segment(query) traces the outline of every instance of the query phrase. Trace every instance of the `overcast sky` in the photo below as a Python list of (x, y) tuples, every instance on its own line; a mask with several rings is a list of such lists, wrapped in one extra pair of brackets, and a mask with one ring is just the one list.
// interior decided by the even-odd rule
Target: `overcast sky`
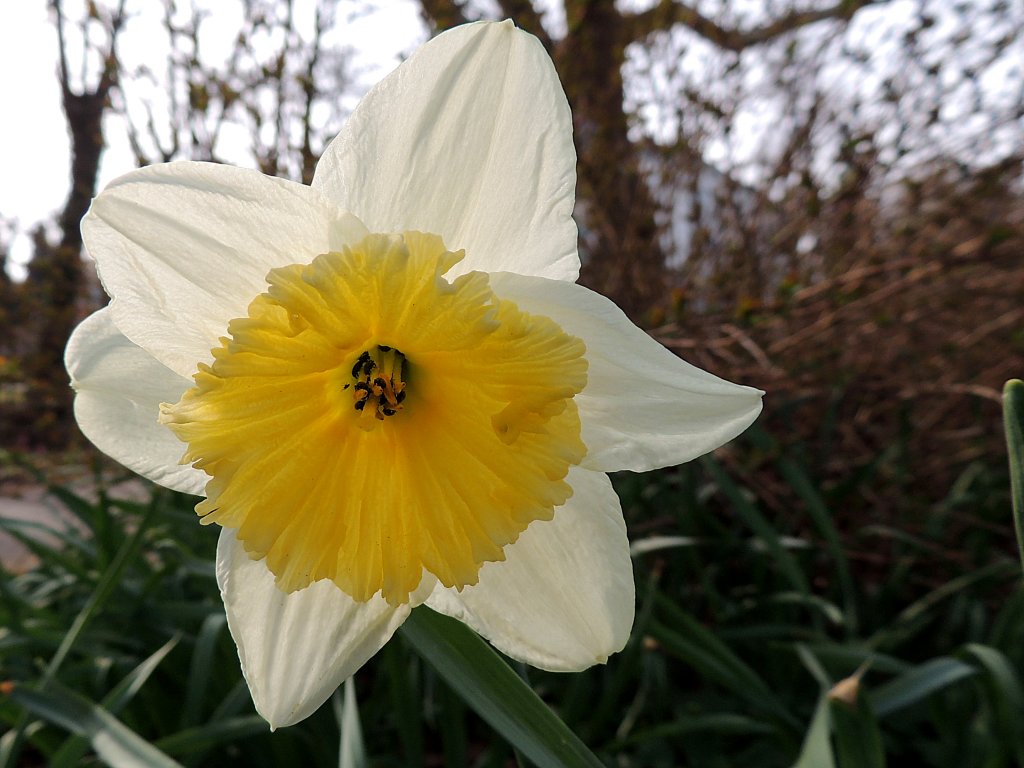
[[(0, 0), (0, 103), (16, 109), (17, 118), (5, 117), (0, 123), (0, 216), (14, 220), (21, 233), (12, 246), (13, 274), (20, 276), (32, 250), (25, 231), (61, 210), (69, 189), (69, 140), (62, 111), (57, 73), (58, 47), (56, 31), (45, 0)], [(358, 6), (369, 6), (373, 11), (345, 21), (357, 3), (340, 1), (338, 13), (339, 44), (353, 49), (353, 70), (359, 74), (354, 89), (366, 89), (401, 61), (427, 35), (413, 0), (386, 0), (374, 3), (359, 2)], [(136, 166), (122, 126), (117, 116), (109, 116), (106, 126), (107, 149), (101, 166), (100, 187)], [(141, 15), (121, 38), (119, 52), (126, 65), (152, 57), (151, 46), (161, 39), (158, 26), (148, 31)], [(226, 44), (237, 33), (237, 21), (228, 13), (219, 13), (209, 23), (212, 32), (218, 27)], [(67, 18), (78, 19), (77, 0), (67, 0)], [(211, 35), (211, 52), (215, 52), (217, 34)], [(222, 1), (218, 7), (230, 10), (232, 5)], [(129, 1), (129, 9), (143, 6)], [(158, 10), (150, 0), (148, 10)], [(312, 8), (312, 2), (297, 5)]]
[[(14, 274), (21, 274), (31, 251), (25, 231), (61, 210), (69, 187), (69, 145), (56, 75), (58, 50), (55, 28), (44, 0), (0, 0), (0, 100), (14, 116), (0, 121), (0, 217), (14, 219), (22, 233), (12, 248)], [(339, 98), (349, 109), (360, 95), (427, 37), (416, 0), (339, 0), (332, 46), (351, 50), (350, 71), (357, 78)], [(897, 45), (921, 2), (938, 15), (940, 23), (928, 33), (938, 41), (959, 34), (945, 0), (895, 0), (858, 13), (842, 40), (868, 53), (869, 64), (849, 71), (821, 69), (819, 88), (856, 95), (878, 90), (883, 79), (900, 66)], [(683, 72), (702, 90), (714, 96), (719, 80), (712, 48), (705, 42), (676, 29), (683, 50), (667, 52), (668, 71), (660, 65), (634, 73), (643, 62), (642, 52), (633, 49), (627, 68), (627, 99), (645, 120), (648, 136), (672, 131), (678, 91), (664, 87), (673, 81), (672, 69)], [(770, 92), (765, 100), (752, 99), (736, 117), (735, 129), (727, 140), (714, 139), (704, 148), (705, 158), (746, 182), (756, 178), (756, 166), (765, 149), (762, 139), (775, 125)], [(1019, 144), (1022, 126), (1019, 120), (990, 130), (979, 118), (967, 96), (944, 103), (952, 130), (944, 139), (960, 141), (956, 153), (968, 160), (993, 160)], [(167, 41), (160, 28), (158, 0), (128, 0), (131, 21), (119, 40), (119, 54), (127, 70), (143, 62), (162, 62)], [(993, 105), (1019, 103), (1023, 88), (1024, 38), (1019, 34), (997, 63), (983, 70), (984, 95)], [(210, 61), (215, 61), (219, 44), (226, 53), (238, 29), (237, 3), (220, 0), (186, 0), (218, 11), (204, 24), (209, 36), (202, 45)], [(986, 29), (970, 29), (973, 45), (960, 51), (960, 57), (985, 58), (991, 41), (1006, 33), (1006, 20), (1021, 19), (1023, 0), (1010, 0), (1014, 12), (1000, 18), (996, 0), (971, 0), (976, 9), (990, 8)], [(109, 145), (101, 167), (100, 187), (135, 166), (120, 116), (108, 114), (106, 137)], [(734, 23), (750, 26), (762, 21), (765, 0), (733, 0)], [(244, 154), (244, 139), (217, 145), (219, 157), (232, 163), (251, 164)], [(542, 0), (546, 24), (556, 33), (565, 27), (556, 1)], [(68, 19), (80, 19), (83, 0), (65, 0)], [(490, 0), (474, 0), (472, 7), (486, 15), (497, 13)], [(803, 31), (798, 39), (812, 41), (826, 28), (818, 26)], [(316, 6), (314, 0), (297, 0), (297, 16)], [(643, 8), (654, 0), (622, 0), (622, 4)], [(659, 109), (659, 89), (668, 97), (669, 110)], [(953, 61), (950, 72), (971, 62)], [(747, 69), (756, 81), (760, 66)], [(724, 79), (720, 87), (734, 87)]]

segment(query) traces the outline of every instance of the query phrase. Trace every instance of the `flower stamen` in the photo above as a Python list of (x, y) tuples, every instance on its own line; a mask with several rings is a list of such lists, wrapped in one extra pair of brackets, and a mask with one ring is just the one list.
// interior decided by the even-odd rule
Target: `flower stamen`
[(406, 360), (405, 355), (390, 346), (377, 345), (374, 351), (364, 350), (354, 364), (351, 371), (354, 385), (346, 384), (343, 389), (353, 388), (354, 408), (362, 414), (358, 425), (365, 430), (373, 429), (377, 422), (394, 415), (404, 408), (402, 404), (406, 396), (404, 379)]

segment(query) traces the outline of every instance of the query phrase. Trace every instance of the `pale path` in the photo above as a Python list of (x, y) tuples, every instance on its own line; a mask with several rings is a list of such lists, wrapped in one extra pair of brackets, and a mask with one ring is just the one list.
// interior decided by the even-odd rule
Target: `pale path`
[[(65, 531), (74, 526), (85, 531), (85, 525), (60, 501), (40, 485), (20, 485), (16, 488), (0, 490), (0, 519), (22, 521), (38, 524), (40, 528), (26, 528), (25, 532), (38, 541), (51, 546), (60, 540), (53, 532)], [(34, 567), (39, 561), (23, 544), (5, 531), (0, 530), (0, 563), (8, 572), (21, 573)], [(108, 487), (107, 494), (114, 498), (136, 501), (147, 501), (151, 493), (149, 485), (141, 479), (129, 479)], [(81, 479), (70, 484), (69, 489), (76, 494), (92, 501), (96, 498), (95, 484), (89, 480)]]

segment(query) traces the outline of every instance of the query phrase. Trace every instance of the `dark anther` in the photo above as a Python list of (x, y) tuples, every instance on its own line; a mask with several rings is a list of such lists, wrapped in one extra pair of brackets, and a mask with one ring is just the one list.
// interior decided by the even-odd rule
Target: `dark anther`
[[(389, 375), (383, 375), (384, 371), (375, 358), (376, 352), (363, 351), (356, 360), (352, 368), (354, 382), (343, 385), (344, 390), (353, 389), (354, 406), (357, 411), (365, 411), (368, 403), (376, 419), (380, 420), (396, 414), (402, 408), (401, 404), (405, 399), (403, 375), (406, 367), (405, 357), (390, 346), (377, 344), (377, 350), (387, 356)], [(400, 391), (394, 391), (397, 385)]]
[(360, 370), (365, 369), (367, 376), (375, 365), (368, 352), (364, 351), (357, 360), (352, 369), (351, 374), (353, 378), (357, 378), (360, 374)]

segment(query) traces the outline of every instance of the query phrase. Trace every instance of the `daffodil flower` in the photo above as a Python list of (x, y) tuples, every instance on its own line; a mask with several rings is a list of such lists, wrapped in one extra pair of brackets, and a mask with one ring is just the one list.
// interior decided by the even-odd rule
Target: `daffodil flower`
[(310, 187), (222, 165), (185, 162), (146, 167), (115, 180), (96, 198), (83, 224), (85, 242), (112, 302), (79, 325), (66, 350), (79, 427), (101, 450), (159, 485), (207, 497), (196, 507), (204, 522), (221, 524), (216, 575), (255, 708), (275, 727), (306, 717), (385, 643), (417, 604), (460, 619), (506, 654), (542, 669), (572, 671), (603, 662), (626, 643), (634, 616), (634, 583), (623, 516), (606, 472), (647, 470), (690, 460), (737, 436), (759, 413), (761, 392), (724, 381), (680, 360), (630, 323), (612, 302), (580, 285), (574, 207), (575, 167), (570, 111), (552, 64), (539, 43), (507, 22), (470, 24), (439, 35), (370, 91), (324, 154)]

